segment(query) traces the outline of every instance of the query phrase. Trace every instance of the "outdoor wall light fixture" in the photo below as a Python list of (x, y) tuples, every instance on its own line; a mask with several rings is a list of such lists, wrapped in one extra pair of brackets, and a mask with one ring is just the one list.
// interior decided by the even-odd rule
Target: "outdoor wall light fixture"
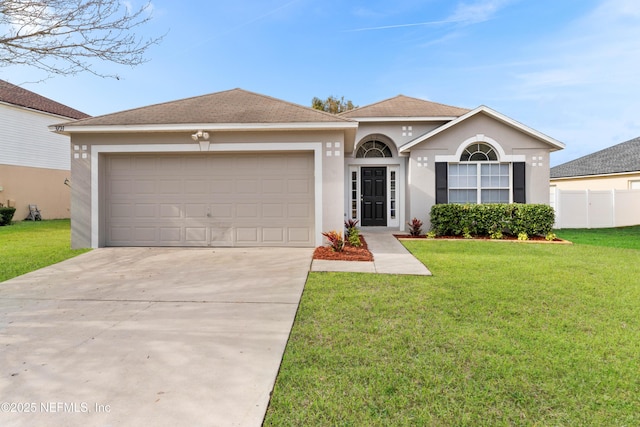
[(208, 140), (209, 138), (209, 133), (205, 131), (199, 130), (197, 132), (191, 135), (191, 137), (194, 141), (198, 141), (200, 137), (201, 138), (205, 140)]

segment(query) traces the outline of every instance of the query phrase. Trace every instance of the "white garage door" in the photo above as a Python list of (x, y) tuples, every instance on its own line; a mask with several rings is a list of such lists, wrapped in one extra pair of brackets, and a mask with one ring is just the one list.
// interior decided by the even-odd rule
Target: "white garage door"
[(243, 154), (181, 154), (163, 155), (119, 154), (106, 157), (105, 195), (104, 206), (105, 245), (110, 246), (314, 246), (314, 168), (313, 153), (295, 153)]

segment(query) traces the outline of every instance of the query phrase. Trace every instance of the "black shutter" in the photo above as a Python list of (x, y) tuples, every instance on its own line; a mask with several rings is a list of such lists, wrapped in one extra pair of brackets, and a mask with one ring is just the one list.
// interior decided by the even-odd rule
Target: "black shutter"
[(513, 203), (526, 203), (526, 197), (525, 174), (525, 162), (513, 162)]
[(448, 204), (448, 164), (445, 162), (435, 162), (436, 182), (436, 204)]

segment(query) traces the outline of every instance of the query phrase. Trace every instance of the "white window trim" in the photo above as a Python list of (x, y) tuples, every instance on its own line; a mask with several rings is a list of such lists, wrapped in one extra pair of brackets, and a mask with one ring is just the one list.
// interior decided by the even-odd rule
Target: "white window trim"
[[(91, 248), (97, 248), (104, 239), (100, 239), (100, 215), (101, 203), (99, 191), (100, 182), (99, 155), (105, 153), (179, 153), (202, 152), (201, 144), (136, 144), (132, 145), (97, 145), (91, 146)], [(272, 151), (314, 151), (314, 196), (315, 246), (321, 246), (323, 242), (322, 232), (323, 228), (322, 215), (323, 209), (322, 200), (323, 196), (322, 187), (323, 180), (322, 167), (322, 142), (302, 142), (298, 143), (221, 143), (211, 144), (206, 152), (249, 152)]]

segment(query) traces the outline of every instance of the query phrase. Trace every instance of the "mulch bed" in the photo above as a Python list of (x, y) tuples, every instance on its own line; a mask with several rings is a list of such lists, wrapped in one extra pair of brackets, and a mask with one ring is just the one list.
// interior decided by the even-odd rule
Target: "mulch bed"
[[(513, 241), (527, 243), (525, 242), (548, 243), (559, 243), (570, 244), (571, 242), (562, 239), (556, 238), (552, 241), (546, 240), (545, 236), (531, 236), (526, 240), (518, 240), (517, 236), (508, 235), (504, 235), (502, 239), (492, 239), (488, 236), (476, 236), (471, 239), (467, 239), (462, 236), (438, 236), (434, 238), (430, 238), (435, 240), (439, 239), (450, 240), (481, 240), (504, 241)], [(398, 239), (428, 239), (427, 235), (414, 236), (403, 234), (393, 234)]]
[(373, 256), (368, 249), (367, 244), (363, 236), (359, 236), (362, 246), (356, 247), (347, 244), (346, 243), (342, 252), (335, 252), (330, 246), (325, 246), (317, 247), (314, 252), (313, 259), (324, 260), (358, 261), (373, 261)]

